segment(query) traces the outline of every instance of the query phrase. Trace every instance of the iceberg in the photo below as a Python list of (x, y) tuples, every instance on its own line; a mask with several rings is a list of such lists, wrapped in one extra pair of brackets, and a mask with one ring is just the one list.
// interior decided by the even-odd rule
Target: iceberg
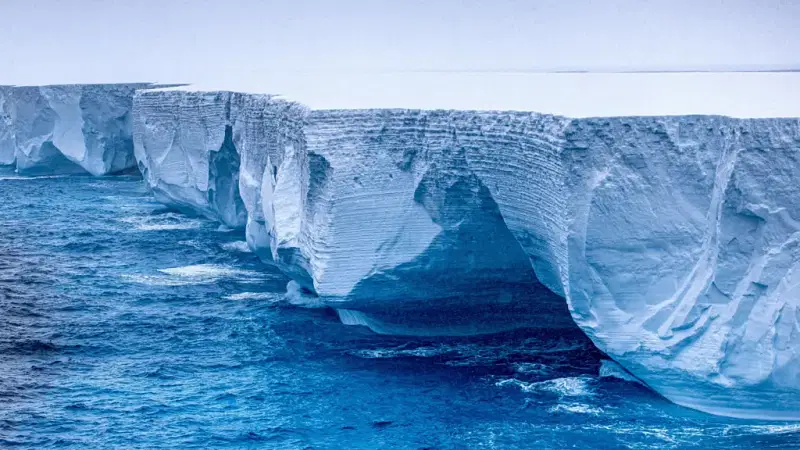
[(343, 321), (394, 334), (454, 334), (487, 332), (522, 323), (555, 328), (571, 318), (597, 346), (637, 378), (676, 403), (718, 415), (800, 420), (800, 226), (795, 186), (800, 178), (800, 118), (742, 118), (712, 115), (578, 117), (515, 111), (396, 109), (315, 109), (275, 96), (180, 88), (139, 91), (134, 98), (134, 140), (140, 169), (159, 200), (245, 229), (248, 245), (264, 260), (276, 265), (292, 278), (294, 296), (316, 296), (317, 302), (337, 309)]
[[(420, 74), (403, 74), (408, 84), (361, 79), (351, 84), (335, 79), (336, 90), (319, 83), (280, 84), (273, 95), (187, 86), (160, 87), (147, 84), (0, 87), (0, 164), (15, 164), (20, 173), (83, 172), (101, 175), (137, 167), (158, 201), (182, 211), (215, 219), (228, 228), (243, 229), (248, 247), (263, 260), (278, 267), (291, 278), (285, 300), (296, 305), (333, 307), (343, 322), (387, 334), (454, 335), (485, 333), (526, 326), (556, 329), (578, 325), (600, 349), (634, 377), (675, 403), (715, 414), (747, 418), (800, 420), (800, 202), (798, 198), (800, 129), (792, 78), (783, 73), (764, 78), (740, 75), (654, 78), (642, 75), (611, 88), (605, 74), (597, 84), (607, 90), (568, 89), (592, 79), (570, 76), (568, 82), (506, 75), (496, 91), (474, 77), (451, 77), (456, 89), (432, 82), (429, 96), (420, 95)], [(588, 91), (609, 101), (580, 110)], [(303, 89), (312, 93), (307, 104), (293, 101), (301, 98)], [(573, 95), (561, 104), (553, 98)]]
[(124, 84), (25, 86), (4, 87), (0, 91), (0, 105), (2, 112), (0, 119), (0, 163), (14, 165), (20, 174), (64, 173), (89, 173), (93, 175), (102, 175), (119, 172), (135, 167), (136, 161), (133, 154), (131, 114), (133, 93), (138, 89), (150, 86), (146, 83)]

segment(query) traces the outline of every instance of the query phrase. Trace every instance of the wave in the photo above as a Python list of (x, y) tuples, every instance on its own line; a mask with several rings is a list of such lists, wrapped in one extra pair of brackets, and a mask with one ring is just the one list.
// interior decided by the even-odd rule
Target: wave
[(800, 434), (800, 424), (767, 424), (763, 425), (731, 425), (726, 427), (723, 432), (723, 435), (729, 436), (742, 435), (761, 435), (765, 436), (770, 435), (793, 435), (797, 433)]
[(452, 346), (444, 345), (439, 346), (433, 346), (421, 347), (410, 349), (367, 349), (348, 352), (350, 355), (366, 359), (388, 359), (402, 357), (415, 357), (422, 358), (433, 357), (450, 353), (454, 351)]
[(238, 281), (261, 281), (267, 278), (266, 274), (260, 272), (233, 268), (229, 266), (210, 264), (198, 264), (157, 270), (163, 275), (125, 274), (121, 275), (125, 279), (132, 282), (153, 286), (177, 286), (207, 284), (211, 284), (223, 279), (234, 279)]
[(187, 278), (215, 278), (247, 276), (257, 276), (264, 275), (259, 272), (248, 270), (234, 268), (229, 266), (210, 264), (198, 264), (164, 269), (159, 269), (158, 271), (165, 274), (170, 275)]
[(521, 363), (516, 363), (512, 366), (516, 372), (521, 374), (536, 375), (546, 375), (552, 372), (553, 368), (547, 365), (540, 363), (534, 363), (525, 362)]
[(200, 250), (204, 249), (205, 247), (202, 243), (196, 240), (184, 240), (182, 241), (178, 241), (178, 244), (194, 248)]
[(288, 303), (295, 306), (306, 308), (322, 308), (326, 306), (319, 298), (312, 294), (308, 293), (296, 282), (292, 280), (287, 283), (286, 288), (286, 292), (284, 295), (284, 300)]
[(601, 365), (599, 371), (599, 378), (614, 378), (639, 384), (643, 383), (616, 362), (611, 360), (601, 360)]
[[(422, 346), (413, 348), (403, 345), (396, 347), (369, 349), (352, 352), (353, 356), (369, 359), (386, 359), (391, 358), (448, 356), (441, 363), (448, 366), (459, 367), (471, 367), (503, 365), (508, 366), (519, 374), (540, 376), (540, 378), (549, 376), (563, 367), (574, 368), (573, 362), (566, 356), (562, 357), (558, 354), (569, 352), (578, 347), (570, 343), (562, 342), (556, 344), (531, 340), (527, 340), (518, 344), (512, 345), (502, 341), (494, 343), (480, 342), (466, 343), (445, 343)], [(509, 362), (522, 357), (546, 355), (548, 360), (547, 364), (536, 362)], [(340, 318), (346, 324), (355, 324), (364, 319), (357, 315), (347, 314), (343, 317), (342, 311), (351, 312), (342, 309), (338, 310)], [(563, 363), (559, 360), (565, 359)]]
[(571, 414), (577, 414), (602, 415), (606, 412), (602, 408), (581, 403), (560, 403), (548, 409), (549, 413), (558, 414), (568, 413)]
[(221, 245), (222, 249), (232, 252), (251, 253), (252, 251), (248, 246), (246, 241), (235, 241), (233, 242), (228, 242)]
[(594, 380), (589, 377), (565, 377), (536, 382), (525, 382), (514, 378), (501, 380), (494, 384), (499, 387), (514, 386), (527, 393), (549, 393), (557, 395), (560, 397), (589, 397), (595, 395), (593, 384)]
[(279, 296), (274, 293), (266, 292), (243, 292), (241, 293), (233, 294), (223, 297), (228, 300), (238, 301), (245, 300), (269, 300), (273, 302), (277, 302), (281, 300)]
[(197, 284), (203, 284), (187, 280), (171, 279), (171, 278), (159, 276), (132, 274), (123, 274), (121, 277), (125, 280), (135, 283), (150, 286), (183, 286)]
[(167, 213), (154, 216), (133, 216), (120, 218), (119, 221), (128, 224), (133, 225), (136, 230), (141, 231), (161, 231), (198, 229), (204, 225), (203, 221), (186, 217), (175, 213)]
[(16, 181), (44, 179), (67, 178), (73, 175), (57, 175), (35, 176), (30, 176), (12, 175), (10, 176), (0, 176), (0, 181)]

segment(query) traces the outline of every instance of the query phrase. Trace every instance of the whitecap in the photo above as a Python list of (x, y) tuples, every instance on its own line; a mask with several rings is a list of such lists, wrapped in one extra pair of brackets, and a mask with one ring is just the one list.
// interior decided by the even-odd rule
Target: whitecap
[(605, 412), (602, 408), (580, 403), (560, 403), (550, 408), (549, 407), (549, 412), (554, 414), (563, 413), (584, 414), (597, 415), (601, 415)]
[(233, 242), (223, 243), (221, 246), (224, 250), (232, 252), (251, 253), (252, 251), (248, 246), (246, 241), (235, 241)]
[(192, 265), (162, 269), (158, 269), (159, 272), (169, 275), (188, 278), (212, 278), (217, 279), (225, 277), (250, 276), (257, 276), (262, 275), (258, 272), (234, 268), (229, 266), (210, 264), (198, 264)]
[(134, 274), (124, 274), (120, 276), (129, 282), (151, 286), (182, 286), (196, 284), (190, 280), (183, 280), (162, 276), (157, 276)]
[(501, 387), (510, 385), (515, 386), (524, 392), (532, 393), (533, 392), (547, 392), (555, 394), (561, 397), (586, 397), (595, 395), (591, 385), (592, 379), (587, 377), (564, 377), (544, 381), (534, 382), (525, 382), (515, 379), (506, 379), (496, 382), (495, 385)]
[(233, 294), (223, 297), (228, 300), (238, 301), (245, 300), (269, 300), (273, 302), (277, 302), (281, 299), (274, 293), (264, 292), (243, 292), (241, 293)]
[(227, 266), (210, 264), (199, 264), (186, 266), (162, 269), (157, 270), (163, 275), (126, 274), (121, 276), (125, 279), (133, 282), (155, 286), (181, 286), (186, 285), (209, 284), (214, 283), (222, 279), (229, 278), (235, 279), (239, 281), (261, 281), (265, 279), (267, 275), (255, 271), (239, 269)]
[(287, 290), (284, 296), (286, 302), (292, 305), (307, 308), (321, 308), (326, 306), (316, 295), (306, 292), (297, 282), (292, 280), (287, 283), (286, 290)]
[(546, 375), (552, 372), (552, 369), (548, 366), (544, 364), (538, 363), (527, 363), (517, 363), (513, 365), (514, 369), (517, 373), (526, 374)]
[(186, 223), (166, 224), (141, 224), (136, 226), (136, 229), (140, 231), (158, 231), (181, 230), (186, 230), (197, 229), (202, 225), (198, 222), (199, 223), (184, 222)]
[(349, 352), (351, 355), (366, 359), (385, 359), (401, 357), (417, 357), (422, 358), (438, 356), (444, 354), (449, 353), (453, 351), (453, 347), (444, 345), (440, 346), (433, 346), (421, 347), (410, 349), (399, 348), (369, 349)]
[(204, 245), (200, 242), (195, 240), (186, 240), (182, 241), (179, 241), (178, 244), (187, 246), (192, 247), (196, 249), (203, 249)]
[(12, 175), (10, 176), (4, 176), (0, 177), (0, 181), (30, 180), (45, 179), (67, 178), (72, 175), (58, 175), (36, 176), (30, 176)]
[(133, 225), (134, 229), (140, 231), (159, 231), (182, 230), (188, 230), (200, 228), (203, 224), (201, 220), (189, 218), (184, 216), (172, 213), (167, 213), (154, 216), (132, 216), (119, 218), (118, 221), (128, 224)]
[(750, 435), (748, 434), (769, 435), (778, 435), (800, 433), (800, 424), (766, 424), (764, 425), (729, 425), (724, 431), (725, 435), (735, 434), (736, 435), (741, 434)]

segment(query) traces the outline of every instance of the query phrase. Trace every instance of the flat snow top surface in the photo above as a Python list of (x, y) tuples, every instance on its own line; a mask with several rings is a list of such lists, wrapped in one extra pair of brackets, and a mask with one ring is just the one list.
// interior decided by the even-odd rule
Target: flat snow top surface
[(192, 91), (224, 90), (278, 95), (285, 99), (299, 102), (313, 109), (362, 109), (379, 108), (532, 111), (574, 117), (689, 115), (695, 114), (720, 115), (745, 118), (800, 117), (800, 72), (596, 73), (564, 73), (420, 72), (363, 74), (343, 73), (304, 73), (277, 74), (254, 82), (233, 85), (206, 83), (173, 88)]

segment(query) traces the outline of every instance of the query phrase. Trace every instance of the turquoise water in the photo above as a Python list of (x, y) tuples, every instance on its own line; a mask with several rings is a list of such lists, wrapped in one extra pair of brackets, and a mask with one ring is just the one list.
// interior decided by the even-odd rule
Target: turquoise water
[(597, 376), (602, 356), (579, 331), (521, 331), (473, 338), (401, 338), (376, 335), (361, 327), (343, 326), (333, 311), (294, 308), (284, 301), (285, 278), (246, 251), (242, 233), (221, 228), (216, 223), (172, 212), (152, 201), (137, 177), (64, 177), (20, 178), (4, 171), (0, 179), (0, 446), (34, 448), (242, 448), (313, 449), (716, 448), (800, 448), (800, 425), (746, 421), (714, 417), (675, 406), (636, 383)]

